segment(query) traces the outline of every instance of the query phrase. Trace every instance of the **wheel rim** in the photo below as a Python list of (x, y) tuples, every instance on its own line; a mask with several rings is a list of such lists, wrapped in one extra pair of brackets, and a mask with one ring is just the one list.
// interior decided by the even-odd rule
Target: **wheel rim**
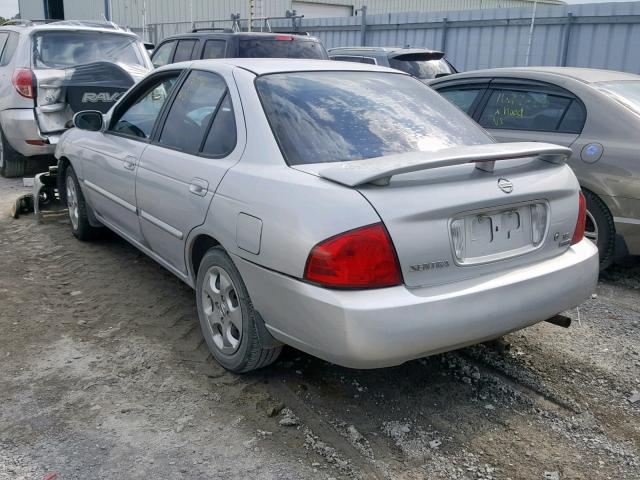
[(202, 288), (202, 307), (209, 332), (217, 349), (225, 355), (231, 355), (238, 350), (242, 337), (242, 313), (237, 290), (228, 272), (221, 267), (213, 266), (206, 272)]
[(585, 231), (584, 236), (590, 240), (597, 245), (598, 241), (598, 227), (594, 217), (587, 209), (586, 216)]
[(66, 182), (66, 195), (69, 217), (72, 224), (74, 230), (78, 230), (79, 215), (77, 195), (76, 187), (72, 177), (68, 176)]

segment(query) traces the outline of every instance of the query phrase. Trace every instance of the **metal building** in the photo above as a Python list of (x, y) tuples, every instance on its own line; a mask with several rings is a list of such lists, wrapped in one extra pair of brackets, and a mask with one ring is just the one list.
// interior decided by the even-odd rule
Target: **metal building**
[[(228, 19), (232, 13), (238, 13), (245, 19), (249, 14), (249, 0), (19, 0), (19, 9), (21, 18), (32, 19), (55, 18), (97, 20), (108, 18), (121, 25), (139, 29), (145, 25), (163, 23), (206, 21), (217, 19)], [(287, 10), (294, 10), (308, 18), (354, 16), (362, 6), (367, 5), (367, 14), (374, 14), (408, 12), (427, 12), (478, 9), (524, 7), (533, 5), (533, 0), (253, 0), (254, 16), (283, 16)], [(539, 4), (563, 5), (563, 0), (538, 0)]]

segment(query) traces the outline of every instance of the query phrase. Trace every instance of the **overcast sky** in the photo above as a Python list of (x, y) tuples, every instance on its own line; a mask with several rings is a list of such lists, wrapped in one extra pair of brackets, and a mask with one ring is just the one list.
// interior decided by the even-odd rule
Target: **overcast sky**
[[(18, 0), (0, 0), (0, 16), (7, 18), (10, 18), (18, 12)], [(564, 0), (571, 4), (580, 3), (595, 3), (594, 0)], [(618, 1), (627, 1), (625, 0), (599, 0), (603, 2)]]

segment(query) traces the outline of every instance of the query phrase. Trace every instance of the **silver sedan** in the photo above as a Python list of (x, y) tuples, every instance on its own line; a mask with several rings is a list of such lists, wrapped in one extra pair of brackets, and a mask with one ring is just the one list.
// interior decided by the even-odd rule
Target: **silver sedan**
[(608, 267), (616, 256), (640, 255), (640, 164), (638, 160), (637, 133), (640, 128), (640, 76), (621, 72), (582, 68), (540, 67), (479, 70), (451, 76), (433, 81), (430, 85), (473, 117), (499, 141), (507, 142), (530, 141), (550, 142), (571, 148), (572, 153), (568, 163), (577, 175), (587, 201), (587, 219), (586, 234), (599, 248), (602, 269)]
[(583, 237), (586, 209), (576, 178), (564, 161), (570, 150), (558, 145), (529, 143), (497, 144), (463, 113), (418, 80), (397, 71), (369, 65), (303, 60), (232, 59), (174, 64), (157, 70), (129, 91), (106, 115), (86, 111), (75, 115), (76, 128), (64, 134), (56, 152), (73, 234), (81, 240), (91, 239), (106, 225), (195, 289), (202, 332), (215, 359), (226, 368), (239, 373), (270, 364), (285, 343), (337, 364), (361, 368), (381, 367), (495, 338), (547, 319), (582, 302), (595, 288), (598, 268), (597, 249)]

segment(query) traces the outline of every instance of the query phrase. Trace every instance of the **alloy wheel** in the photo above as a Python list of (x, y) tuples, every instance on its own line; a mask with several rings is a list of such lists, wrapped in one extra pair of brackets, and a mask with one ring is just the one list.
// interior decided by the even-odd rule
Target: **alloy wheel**
[(208, 328), (214, 342), (219, 351), (226, 355), (231, 355), (236, 352), (242, 339), (242, 313), (237, 290), (228, 272), (219, 266), (213, 266), (206, 272), (202, 288), (202, 306)]
[(591, 212), (587, 210), (586, 214), (586, 218), (585, 231), (584, 236), (593, 242), (597, 247), (598, 241), (598, 226), (596, 222), (594, 217)]
[(77, 194), (75, 183), (72, 177), (68, 175), (66, 182), (66, 195), (69, 217), (72, 224), (74, 230), (78, 230), (79, 220), (79, 212)]

